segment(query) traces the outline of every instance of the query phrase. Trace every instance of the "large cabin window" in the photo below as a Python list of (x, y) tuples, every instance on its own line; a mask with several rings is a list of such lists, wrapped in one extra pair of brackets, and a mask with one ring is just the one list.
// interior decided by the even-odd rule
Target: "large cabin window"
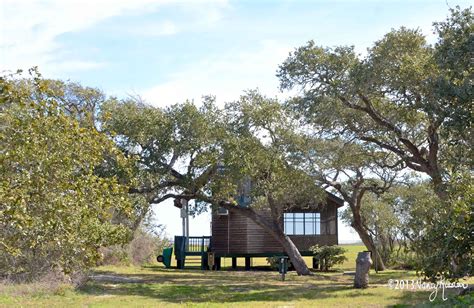
[(321, 234), (320, 225), (320, 213), (284, 213), (284, 230), (285, 234), (290, 235), (317, 235)]

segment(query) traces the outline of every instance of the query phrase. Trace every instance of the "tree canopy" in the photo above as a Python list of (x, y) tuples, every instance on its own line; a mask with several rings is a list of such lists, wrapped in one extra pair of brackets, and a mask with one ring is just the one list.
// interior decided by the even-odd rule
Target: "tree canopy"
[[(418, 254), (431, 254), (422, 265), (423, 272), (431, 277), (441, 274), (448, 274), (452, 277), (472, 271), (472, 264), (468, 261), (472, 256), (472, 231), (451, 241), (449, 234), (459, 232), (455, 230), (440, 232), (438, 226), (450, 226), (452, 220), (466, 221), (464, 217), (473, 213), (465, 204), (471, 201), (466, 193), (466, 201), (459, 201), (460, 196), (452, 192), (472, 188), (472, 103), (474, 96), (472, 89), (473, 72), (471, 54), (474, 44), (472, 33), (474, 29), (473, 14), (470, 8), (463, 10), (457, 7), (446, 21), (435, 23), (435, 33), (439, 36), (435, 45), (429, 45), (421, 31), (402, 28), (390, 32), (368, 49), (365, 56), (358, 55), (352, 46), (322, 47), (311, 41), (297, 49), (280, 65), (278, 73), (281, 89), (299, 89), (301, 94), (292, 98), (287, 104), (302, 122), (304, 130), (325, 140), (340, 140), (352, 154), (354, 147), (362, 150), (362, 156), (345, 155), (350, 159), (344, 170), (352, 169), (359, 156), (365, 161), (380, 166), (385, 174), (406, 168), (428, 177), (440, 205), (434, 208), (443, 209), (443, 214), (425, 230), (434, 238), (419, 241)], [(322, 153), (317, 154), (323, 161), (330, 161), (330, 170), (334, 177), (341, 160), (331, 155), (328, 160)], [(361, 175), (357, 182), (348, 175), (346, 188), (365, 181)], [(386, 163), (375, 162), (372, 158), (379, 156), (389, 158)], [(344, 196), (341, 185), (336, 183), (333, 187)], [(334, 183), (326, 179), (327, 184)], [(353, 223), (357, 216), (353, 215)]]
[(353, 47), (343, 47), (328, 48), (317, 46), (313, 41), (296, 49), (280, 67), (278, 74), (282, 89), (302, 89), (302, 95), (294, 98), (291, 104), (306, 122), (327, 136), (338, 136), (348, 140), (357, 140), (366, 146), (374, 146), (394, 154), (409, 168), (427, 174), (432, 180), (436, 192), (442, 200), (447, 198), (447, 181), (454, 170), (463, 166), (472, 165), (469, 133), (458, 134), (460, 125), (464, 127), (472, 127), (472, 66), (467, 51), (472, 49), (473, 16), (470, 9), (463, 10), (452, 10), (452, 16), (445, 22), (437, 23), (438, 42), (433, 46), (429, 45), (421, 31), (404, 28), (393, 30), (368, 49), (366, 56), (362, 57), (356, 54)]
[(114, 157), (126, 170), (127, 160), (110, 140), (90, 126), (82, 126), (80, 122), (67, 114), (58, 101), (55, 90), (50, 83), (33, 73), (33, 79), (19, 79), (7, 76), (0, 78), (0, 179), (0, 275), (16, 279), (29, 279), (37, 277), (52, 269), (70, 273), (96, 264), (100, 258), (98, 247), (125, 242), (129, 239), (129, 225), (133, 215), (133, 204), (127, 194), (127, 187), (122, 185), (113, 177), (103, 177), (97, 171), (107, 157)]
[[(131, 100), (119, 102), (113, 101), (103, 106), (103, 128), (113, 134), (118, 145), (129, 155), (137, 157), (137, 172), (141, 183), (130, 192), (145, 195), (149, 203), (159, 203), (169, 198), (192, 200), (196, 200), (194, 211), (203, 211), (208, 203), (215, 208), (221, 206), (233, 211), (239, 211), (256, 222), (273, 235), (295, 254), (299, 255), (298, 251), (284, 234), (279, 222), (284, 210), (303, 204), (316, 207), (325, 197), (323, 192), (306, 173), (292, 165), (286, 156), (284, 139), (291, 133), (290, 124), (279, 102), (265, 97), (254, 91), (249, 91), (237, 101), (226, 105), (224, 109), (216, 107), (212, 98), (207, 98), (200, 108), (188, 102), (165, 108), (156, 108)], [(243, 207), (237, 202), (238, 194), (246, 183), (251, 183), (250, 188), (245, 192), (251, 200), (250, 207)], [(310, 273), (300, 255), (300, 273)], [(271, 213), (271, 221), (258, 213), (265, 210)], [(293, 256), (295, 264), (297, 256)]]

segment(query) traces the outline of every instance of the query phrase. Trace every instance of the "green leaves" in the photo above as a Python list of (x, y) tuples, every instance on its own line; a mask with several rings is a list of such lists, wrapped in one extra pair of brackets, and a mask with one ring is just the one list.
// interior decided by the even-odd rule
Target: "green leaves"
[(280, 85), (281, 89), (290, 89), (296, 86), (302, 86), (307, 93), (317, 91), (327, 94), (334, 94), (334, 91), (344, 91), (346, 85), (344, 84), (352, 67), (359, 62), (354, 52), (353, 47), (347, 47), (343, 46), (334, 48), (325, 48), (315, 45), (314, 41), (310, 41), (304, 46), (296, 49), (282, 65), (280, 65), (277, 75), (280, 79)]
[[(431, 74), (435, 74), (436, 70), (432, 61), (432, 54), (433, 50), (427, 45), (424, 37), (419, 30), (411, 30), (403, 27), (398, 30), (393, 30), (384, 36), (384, 38), (376, 42), (370, 50), (367, 59), (368, 82), (380, 91), (388, 91), (396, 95), (400, 95), (404, 94), (409, 96), (423, 91), (422, 86), (423, 81)], [(415, 102), (415, 97), (409, 97), (405, 98), (401, 96), (397, 98), (404, 102), (409, 103)]]
[(132, 218), (132, 205), (127, 196), (127, 188), (119, 184), (114, 177), (101, 177), (95, 172), (107, 157), (116, 157), (120, 160), (112, 142), (93, 128), (90, 122), (84, 123), (80, 122), (63, 107), (61, 99), (68, 100), (64, 96), (56, 97), (57, 93), (51, 82), (38, 79), (15, 79), (3, 78), (0, 83), (0, 105), (2, 124), (0, 134), (0, 179), (0, 232), (4, 249), (0, 254), (1, 275), (26, 276), (31, 278), (41, 274), (49, 268), (54, 267), (67, 273), (85, 267), (93, 265), (100, 257), (97, 250), (100, 246), (125, 242), (128, 237), (128, 225), (121, 223), (113, 223), (114, 218), (119, 216)]
[(471, 9), (461, 10), (457, 8), (445, 22), (435, 23), (439, 38), (438, 43), (434, 46), (427, 45), (424, 37), (419, 31), (403, 28), (389, 32), (370, 49), (365, 57), (357, 56), (349, 47), (328, 48), (318, 47), (312, 42), (295, 50), (281, 66), (278, 75), (282, 89), (300, 89), (302, 94), (290, 100), (287, 104), (303, 122), (309, 125), (305, 128), (326, 138), (339, 138), (347, 142), (356, 142), (368, 148), (374, 147), (382, 151), (387, 151), (399, 157), (407, 167), (432, 177), (437, 192), (442, 198), (446, 198), (446, 190), (442, 178), (449, 178), (450, 174), (461, 166), (473, 165), (469, 159), (472, 146), (468, 127), (472, 126), (472, 64), (469, 55), (473, 45), (472, 32), (474, 20)]
[(347, 261), (347, 257), (343, 254), (347, 252), (347, 250), (339, 246), (322, 246), (316, 245), (309, 249), (313, 252), (313, 257), (318, 260), (321, 270), (328, 271), (332, 267), (337, 264), (341, 264), (345, 261)]
[[(464, 261), (471, 256), (463, 246), (472, 241), (469, 237), (458, 234), (459, 230), (435, 226), (450, 226), (458, 218), (464, 221), (465, 209), (459, 212), (445, 210), (446, 222), (441, 218), (440, 209), (455, 207), (458, 201), (449, 196), (449, 192), (459, 186), (455, 179), (456, 174), (472, 169), (472, 103), (474, 99), (472, 88), (472, 61), (474, 18), (471, 7), (462, 11), (458, 6), (445, 21), (434, 24), (438, 39), (437, 43), (433, 46), (427, 44), (425, 38), (419, 30), (411, 30), (403, 27), (389, 32), (369, 49), (366, 56), (355, 55), (351, 47), (326, 48), (317, 46), (312, 42), (296, 49), (280, 67), (278, 74), (281, 89), (298, 89), (300, 94), (288, 101), (287, 105), (299, 119), (308, 141), (298, 144), (301, 164), (307, 157), (316, 167), (304, 166), (321, 177), (325, 182), (343, 194), (345, 189), (361, 189), (365, 191), (376, 191), (378, 181), (363, 179), (368, 176), (381, 178), (386, 183), (391, 183), (396, 172), (400, 169), (407, 168), (430, 177), (433, 190), (440, 199), (440, 206), (434, 207), (427, 196), (421, 204), (411, 203), (411, 199), (419, 200), (423, 198), (406, 198), (403, 202), (411, 205), (413, 224), (413, 230), (403, 230), (409, 233), (423, 232), (430, 233), (425, 244), (432, 243), (431, 248), (426, 251), (437, 259), (426, 262), (424, 269), (429, 277), (438, 273), (459, 272), (449, 264), (459, 262), (458, 268), (468, 264)], [(342, 174), (350, 179), (342, 186), (335, 181)], [(441, 238), (456, 233), (454, 240), (447, 242)], [(457, 248), (463, 256), (447, 257), (448, 253), (454, 254)], [(435, 230), (446, 230), (440, 233)]]
[[(269, 208), (267, 196), (272, 195), (275, 209), (279, 211), (300, 203), (315, 205), (324, 198), (321, 191), (305, 173), (290, 164), (287, 158), (291, 139), (297, 136), (293, 131), (293, 123), (278, 101), (264, 97), (256, 91), (248, 91), (238, 101), (227, 104), (223, 110), (216, 107), (212, 97), (207, 97), (200, 108), (189, 102), (165, 108), (156, 108), (137, 101), (110, 101), (102, 107), (103, 128), (108, 134), (113, 135), (117, 143), (127, 155), (137, 157), (136, 171), (138, 184), (132, 191), (143, 195), (151, 203), (164, 201), (169, 198), (186, 198), (216, 204), (220, 202), (236, 203), (237, 192), (243, 184), (250, 181), (253, 185), (250, 193), (254, 202), (252, 206)], [(198, 202), (197, 211), (203, 210), (206, 204)]]
[[(281, 66), (278, 75), (282, 89), (302, 89), (302, 95), (294, 98), (288, 104), (304, 122), (311, 125), (314, 130), (327, 136), (337, 136), (349, 140), (357, 139), (398, 155), (412, 169), (423, 172), (439, 179), (441, 171), (434, 170), (432, 166), (441, 162), (458, 161), (466, 154), (462, 150), (462, 144), (468, 145), (470, 138), (460, 127), (472, 126), (472, 86), (469, 81), (472, 72), (469, 54), (472, 46), (473, 17), (470, 9), (462, 11), (458, 8), (446, 22), (436, 23), (439, 40), (435, 47), (427, 45), (424, 37), (418, 30), (400, 29), (391, 31), (369, 49), (366, 57), (357, 56), (350, 47), (327, 48), (319, 47), (312, 42), (295, 50)], [(430, 152), (429, 162), (421, 155), (427, 148)], [(442, 135), (447, 140), (439, 140), (438, 134)], [(443, 143), (450, 146), (440, 146), (436, 143)]]
[(441, 207), (437, 213), (428, 213), (431, 223), (426, 225), (426, 229), (421, 238), (416, 242), (414, 247), (420, 258), (420, 263), (419, 270), (426, 276), (432, 278), (441, 276), (452, 279), (457, 279), (466, 275), (471, 275), (474, 271), (474, 219), (472, 206), (474, 203), (474, 187), (472, 184), (472, 176), (468, 173), (457, 173), (455, 177), (456, 185), (452, 185), (450, 191), (450, 204), (449, 208)]

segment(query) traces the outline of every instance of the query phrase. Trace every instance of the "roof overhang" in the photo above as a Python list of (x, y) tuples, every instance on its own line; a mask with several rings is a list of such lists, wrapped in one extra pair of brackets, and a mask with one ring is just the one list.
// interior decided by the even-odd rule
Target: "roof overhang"
[(327, 199), (335, 203), (338, 208), (344, 206), (344, 200), (338, 197), (332, 193), (327, 191), (326, 190), (327, 198)]

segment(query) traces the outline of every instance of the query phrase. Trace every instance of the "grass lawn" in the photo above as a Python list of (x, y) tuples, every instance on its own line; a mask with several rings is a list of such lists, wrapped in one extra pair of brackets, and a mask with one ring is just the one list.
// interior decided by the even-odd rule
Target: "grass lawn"
[[(182, 306), (215, 307), (229, 306), (298, 307), (359, 307), (402, 306), (429, 303), (428, 298), (430, 291), (410, 290), (391, 290), (387, 285), (388, 279), (416, 279), (415, 272), (389, 270), (377, 274), (371, 271), (369, 289), (357, 290), (352, 288), (353, 276), (342, 275), (343, 271), (354, 270), (356, 252), (364, 249), (360, 246), (346, 246), (349, 250), (347, 254), (349, 261), (339, 267), (336, 272), (318, 273), (310, 277), (300, 277), (291, 271), (284, 282), (279, 280), (279, 274), (274, 271), (254, 271), (246, 272), (241, 270), (233, 271), (226, 269), (219, 271), (211, 271), (166, 269), (159, 265), (144, 267), (100, 267), (95, 269), (93, 279), (79, 290), (61, 289), (54, 292), (38, 291), (24, 292), (25, 286), (0, 286), (0, 306), (63, 307), (163, 307)], [(265, 259), (256, 259), (253, 265), (264, 265)], [(230, 259), (226, 264), (230, 267)], [(469, 282), (474, 283), (472, 277)], [(445, 302), (446, 307), (451, 306)]]

